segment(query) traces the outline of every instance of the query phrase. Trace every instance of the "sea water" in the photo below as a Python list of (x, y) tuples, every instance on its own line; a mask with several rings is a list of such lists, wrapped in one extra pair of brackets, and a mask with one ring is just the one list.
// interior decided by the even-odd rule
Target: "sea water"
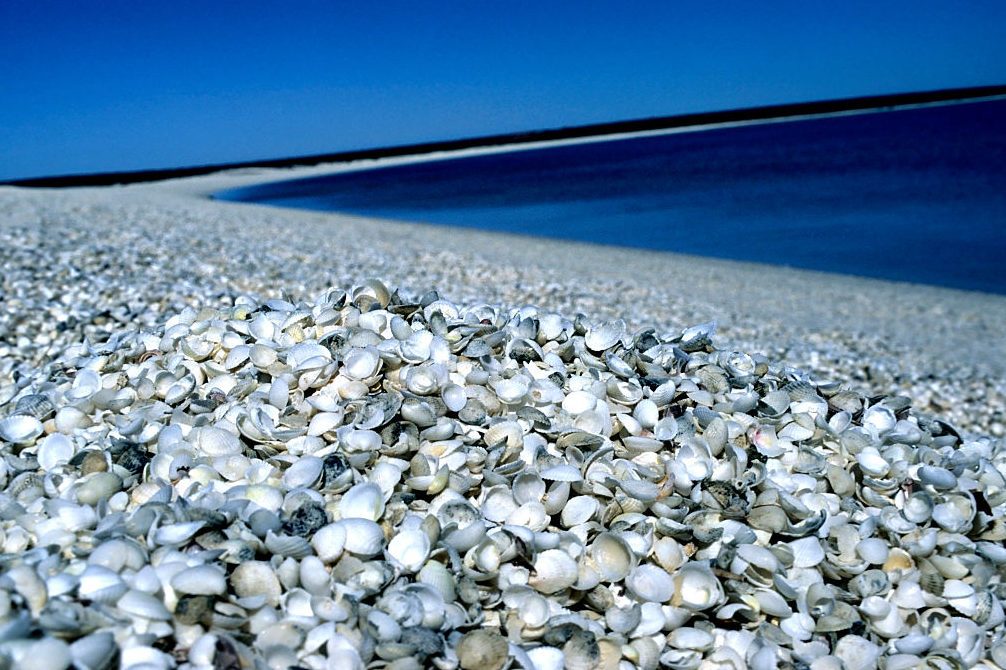
[(216, 197), (288, 207), (331, 211), (733, 259), (1006, 294), (1006, 100), (997, 100), (754, 124), (615, 140), (595, 141), (415, 163), (266, 184), (222, 193)]

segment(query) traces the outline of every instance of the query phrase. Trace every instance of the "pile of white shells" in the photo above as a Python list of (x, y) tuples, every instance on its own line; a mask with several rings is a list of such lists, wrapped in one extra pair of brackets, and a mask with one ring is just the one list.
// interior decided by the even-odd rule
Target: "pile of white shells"
[(432, 293), (406, 301), (375, 280), (347, 291), (331, 289), (309, 302), (239, 300), (223, 309), (184, 310), (153, 330), (121, 330), (101, 344), (80, 343), (6, 389), (0, 410), (0, 668), (473, 668), (866, 669), (999, 667), (1005, 665), (1006, 449), (991, 439), (964, 440), (949, 423), (913, 412), (906, 396), (863, 397), (836, 381), (819, 381), (746, 353), (716, 350), (710, 325), (671, 333), (629, 332), (622, 321), (593, 321), (536, 310), (453, 304)]

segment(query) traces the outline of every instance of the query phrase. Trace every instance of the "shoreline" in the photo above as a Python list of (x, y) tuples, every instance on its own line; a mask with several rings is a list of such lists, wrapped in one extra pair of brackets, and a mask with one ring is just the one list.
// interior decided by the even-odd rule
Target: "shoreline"
[(399, 157), (415, 157), (422, 161), (443, 153), (454, 157), (469, 149), (510, 151), (588, 142), (612, 140), (757, 124), (913, 109), (922, 107), (982, 102), (1006, 98), (1006, 84), (977, 87), (863, 96), (796, 103), (787, 103), (705, 112), (697, 112), (619, 121), (408, 144), (277, 159), (266, 159), (185, 167), (32, 177), (0, 181), (0, 186), (54, 187), (108, 186), (209, 175), (230, 170), (310, 167), (327, 164), (343, 165)]
[[(241, 294), (304, 299), (330, 285), (347, 286), (373, 276), (419, 294), (434, 287), (452, 301), (512, 305), (534, 304), (566, 314), (584, 313), (593, 318), (625, 318), (633, 329), (648, 325), (667, 330), (717, 320), (719, 346), (766, 354), (770, 359), (873, 392), (910, 395), (921, 410), (945, 416), (969, 432), (1003, 435), (1006, 423), (1006, 296), (725, 260), (455, 228), (213, 200), (206, 195), (230, 187), (330, 170), (331, 165), (304, 168), (239, 171), (127, 186), (50, 189), (0, 188), (0, 233), (5, 239), (4, 264), (25, 279), (9, 294), (24, 328), (42, 328), (45, 320), (32, 313), (59, 288), (81, 303), (81, 322), (70, 334), (102, 332), (97, 315), (134, 304), (117, 319), (150, 327), (186, 305), (212, 306)], [(54, 347), (27, 346), (24, 353), (12, 347), (1, 354), (39, 361)], [(71, 268), (91, 268), (98, 260), (92, 275), (69, 279)]]

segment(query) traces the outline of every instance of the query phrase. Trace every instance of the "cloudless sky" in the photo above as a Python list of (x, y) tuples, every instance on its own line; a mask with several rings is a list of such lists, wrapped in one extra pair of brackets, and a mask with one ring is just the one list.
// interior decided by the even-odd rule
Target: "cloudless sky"
[(411, 1), (407, 2), (105, 1), (0, 0), (0, 178), (168, 167), (272, 158), (680, 113), (860, 95), (1006, 83), (1006, 2), (867, 1), (683, 2)]

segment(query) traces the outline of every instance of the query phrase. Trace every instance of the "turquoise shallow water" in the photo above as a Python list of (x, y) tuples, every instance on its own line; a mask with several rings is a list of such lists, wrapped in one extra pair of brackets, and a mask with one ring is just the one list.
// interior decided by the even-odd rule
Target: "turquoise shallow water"
[(767, 263), (1006, 294), (1006, 101), (981, 102), (704, 130), (696, 132), (560, 146), (410, 164), (259, 185), (218, 194), (219, 198), (494, 230)]

